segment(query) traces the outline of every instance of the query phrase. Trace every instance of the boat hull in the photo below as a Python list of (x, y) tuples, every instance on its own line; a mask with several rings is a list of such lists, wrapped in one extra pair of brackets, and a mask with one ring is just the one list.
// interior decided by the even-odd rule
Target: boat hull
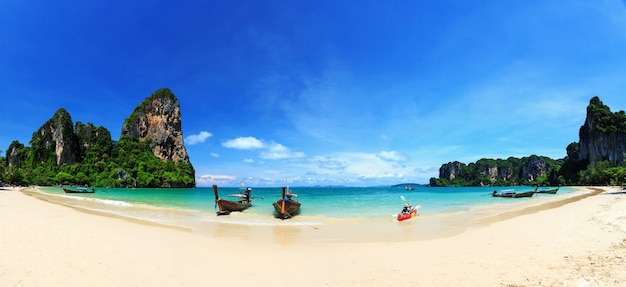
[(286, 219), (291, 218), (298, 214), (301, 204), (300, 202), (294, 200), (290, 200), (284, 201), (280, 199), (273, 203), (273, 205), (278, 215), (277, 217), (282, 219)]
[(500, 193), (494, 192), (492, 195), (495, 197), (502, 197), (513, 198), (532, 197), (535, 193), (535, 191), (529, 191), (527, 192), (520, 192)]
[(91, 191), (83, 189), (79, 190), (75, 190), (67, 189), (63, 188), (64, 192), (67, 193), (95, 193), (95, 190), (91, 190)]
[(223, 213), (228, 212), (238, 211), (242, 211), (252, 206), (252, 203), (248, 202), (249, 203), (243, 203), (226, 200), (220, 199), (219, 198), (216, 202), (220, 212)]
[(219, 210), (217, 212), (218, 215), (227, 215), (234, 211), (242, 211), (252, 206), (252, 202), (246, 200), (236, 201), (232, 201), (221, 199), (218, 194), (218, 190), (217, 185), (213, 185), (213, 187), (215, 198), (216, 206)]
[(555, 194), (557, 193), (559, 188), (555, 188), (557, 189), (550, 189), (542, 190), (538, 190), (537, 193), (550, 194)]

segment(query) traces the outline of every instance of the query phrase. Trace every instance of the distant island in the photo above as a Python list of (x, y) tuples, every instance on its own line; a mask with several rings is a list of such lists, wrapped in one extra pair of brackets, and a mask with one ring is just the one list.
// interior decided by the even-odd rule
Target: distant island
[(506, 159), (481, 159), (474, 163), (467, 164), (456, 161), (443, 164), (439, 171), (439, 177), (430, 179), (429, 186), (501, 186), (524, 185), (623, 185), (626, 178), (626, 166), (624, 166), (624, 157), (626, 150), (626, 115), (623, 110), (613, 113), (608, 106), (604, 105), (598, 97), (593, 97), (588, 105), (586, 118), (579, 131), (579, 142), (573, 142), (566, 147), (567, 157), (560, 159), (551, 159), (547, 157), (534, 155), (521, 158), (510, 157)]
[(427, 186), (425, 184), (409, 183), (399, 183), (401, 184), (396, 184), (391, 186), (392, 188), (401, 187), (411, 186), (409, 187)]

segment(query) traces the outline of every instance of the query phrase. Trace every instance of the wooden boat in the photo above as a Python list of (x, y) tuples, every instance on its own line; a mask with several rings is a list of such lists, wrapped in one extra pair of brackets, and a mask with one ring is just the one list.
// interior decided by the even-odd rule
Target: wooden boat
[(216, 208), (220, 208), (217, 212), (218, 215), (227, 215), (234, 211), (242, 211), (252, 206), (252, 202), (250, 198), (250, 188), (246, 189), (246, 193), (236, 196), (242, 199), (238, 201), (231, 201), (219, 198), (217, 185), (213, 185), (213, 188), (215, 196)]
[(499, 192), (495, 190), (493, 191), (492, 196), (497, 197), (505, 197), (516, 198), (527, 197), (531, 197), (535, 194), (536, 188), (535, 190), (523, 192), (517, 192), (513, 190), (504, 190), (500, 192)]
[(541, 189), (537, 190), (536, 193), (552, 194), (556, 194), (558, 191), (560, 187), (556, 187), (558, 188)]
[(290, 191), (286, 192), (286, 187), (282, 186), (282, 194), (281, 198), (274, 202), (273, 205), (277, 213), (277, 217), (281, 219), (287, 219), (292, 217), (298, 214), (301, 204), (296, 198), (298, 194), (294, 194)]
[(63, 188), (64, 192), (67, 193), (95, 193), (95, 189), (92, 188), (91, 190), (85, 189), (87, 188), (72, 189)]
[(518, 192), (513, 189), (502, 190), (498, 192), (498, 191), (494, 190), (492, 194), (492, 196), (497, 197), (505, 197), (516, 198), (527, 197), (531, 197), (536, 193), (538, 189), (538, 185), (535, 185), (535, 189), (531, 191)]

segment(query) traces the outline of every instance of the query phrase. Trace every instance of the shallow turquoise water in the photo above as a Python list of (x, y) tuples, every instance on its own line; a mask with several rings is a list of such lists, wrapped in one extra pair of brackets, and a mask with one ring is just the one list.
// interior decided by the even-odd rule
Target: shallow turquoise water
[[(404, 203), (403, 197), (415, 206), (421, 205), (419, 212), (423, 215), (432, 215), (462, 211), (478, 206), (498, 204), (509, 204), (515, 202), (534, 200), (538, 197), (547, 197), (556, 195), (537, 194), (531, 198), (500, 198), (490, 196), (494, 189), (506, 189), (490, 187), (454, 187), (440, 188), (418, 187), (414, 190), (407, 190), (403, 188), (381, 187), (335, 187), (331, 188), (311, 187), (291, 187), (292, 192), (297, 194), (302, 205), (300, 215), (333, 218), (387, 217), (399, 213)], [(202, 187), (186, 189), (148, 188), (129, 189), (125, 188), (98, 188), (94, 194), (66, 194), (59, 188), (41, 188), (48, 193), (93, 200), (105, 205), (119, 207), (141, 205), (205, 212), (215, 214), (215, 198), (212, 187)], [(274, 215), (272, 204), (281, 194), (281, 188), (252, 188), (253, 206), (242, 213), (261, 217)], [(229, 199), (228, 195), (241, 192), (240, 188), (224, 187), (219, 187), (220, 198)], [(559, 190), (558, 195), (566, 194), (573, 191), (573, 188), (563, 187)], [(515, 187), (519, 191), (531, 190), (533, 187)]]

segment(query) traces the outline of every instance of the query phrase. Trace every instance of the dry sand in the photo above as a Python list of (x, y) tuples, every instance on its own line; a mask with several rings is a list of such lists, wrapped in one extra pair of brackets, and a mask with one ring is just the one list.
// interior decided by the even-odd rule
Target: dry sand
[[(626, 286), (626, 193), (620, 188), (603, 187), (597, 194), (510, 211), (493, 213), (463, 232), (448, 237), (404, 242), (379, 240), (351, 242), (329, 242), (299, 239), (313, 231), (299, 233), (291, 227), (266, 227), (273, 235), (273, 241), (256, 241), (254, 231), (250, 231), (243, 237), (214, 236), (85, 212), (40, 200), (16, 189), (0, 188), (0, 286), (311, 286)], [(412, 224), (419, 226), (419, 217)], [(228, 224), (218, 228), (229, 229)]]

